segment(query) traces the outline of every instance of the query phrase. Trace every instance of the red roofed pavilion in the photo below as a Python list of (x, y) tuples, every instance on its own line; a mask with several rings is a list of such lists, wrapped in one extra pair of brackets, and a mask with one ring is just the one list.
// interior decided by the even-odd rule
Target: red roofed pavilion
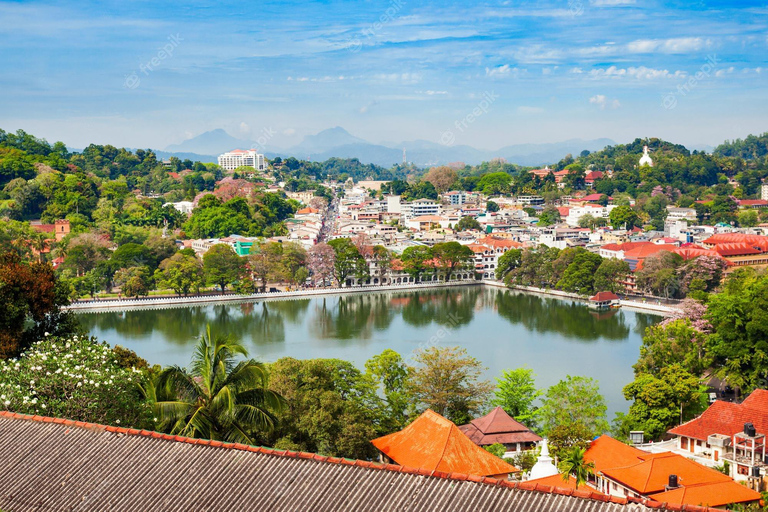
[(429, 470), (502, 478), (506, 478), (509, 474), (519, 472), (518, 469), (476, 445), (452, 422), (429, 409), (401, 431), (372, 440), (372, 444), (391, 460), (400, 465)]
[(509, 453), (533, 448), (542, 438), (534, 433), (527, 427), (516, 420), (500, 407), (496, 407), (489, 414), (473, 420), (468, 424), (460, 426), (459, 429), (472, 441), (479, 446), (487, 446), (498, 443), (503, 444)]

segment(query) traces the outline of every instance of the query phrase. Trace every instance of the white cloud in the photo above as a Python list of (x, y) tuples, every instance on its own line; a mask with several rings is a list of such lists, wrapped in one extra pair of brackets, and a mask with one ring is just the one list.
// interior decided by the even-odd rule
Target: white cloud
[(673, 78), (678, 79), (687, 76), (686, 72), (679, 70), (672, 72), (665, 69), (660, 69), (650, 68), (643, 66), (636, 67), (622, 68), (613, 65), (607, 68), (595, 69), (590, 71), (590, 76), (594, 78), (609, 77), (613, 78), (624, 77), (629, 77), (641, 80), (649, 80), (665, 78)]
[(618, 99), (610, 99), (605, 96), (600, 94), (593, 96), (589, 99), (589, 103), (598, 106), (602, 110), (606, 109), (606, 107), (613, 109), (618, 109), (621, 105)]
[(428, 90), (424, 92), (428, 95), (447, 95), (448, 93), (448, 91), (438, 90)]
[(700, 37), (686, 37), (684, 38), (656, 39), (642, 39), (631, 42), (626, 45), (626, 50), (631, 53), (650, 53), (654, 52), (669, 53), (687, 53), (701, 50), (712, 45), (711, 39), (703, 39)]
[(728, 67), (730, 68), (718, 70), (715, 74), (716, 77), (721, 77), (727, 74), (730, 74), (734, 72), (735, 68), (733, 67)]
[(503, 77), (511, 75), (517, 76), (521, 71), (519, 68), (510, 66), (508, 63), (503, 65), (497, 66), (492, 68), (486, 67), (485, 70), (486, 76), (493, 77)]
[(241, 122), (239, 126), (239, 129), (240, 133), (244, 134), (248, 134), (250, 132), (250, 128), (248, 124), (244, 122)]

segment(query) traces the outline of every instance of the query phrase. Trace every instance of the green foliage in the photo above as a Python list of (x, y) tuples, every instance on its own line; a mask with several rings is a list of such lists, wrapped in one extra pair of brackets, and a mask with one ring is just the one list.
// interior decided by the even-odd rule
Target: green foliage
[(640, 218), (635, 210), (628, 206), (617, 206), (616, 208), (612, 209), (609, 215), (611, 226), (615, 229), (628, 229), (628, 230), (641, 225)]
[(615, 258), (604, 258), (594, 274), (593, 290), (597, 292), (602, 291), (609, 291), (615, 293), (625, 293), (625, 288), (624, 281), (630, 273), (630, 267), (626, 261)]
[(421, 281), (422, 276), (435, 269), (430, 263), (433, 257), (432, 248), (425, 245), (415, 245), (406, 248), (400, 258), (403, 263), (403, 269), (417, 281)]
[(68, 337), (47, 336), (35, 343), (17, 359), (0, 361), (0, 410), (8, 410), (25, 414), (59, 417), (79, 421), (146, 429), (152, 429), (151, 407), (141, 395), (139, 386), (146, 381), (145, 373), (139, 368), (126, 367), (125, 361), (107, 345), (99, 343), (93, 338), (75, 336)]
[(584, 426), (589, 433), (589, 438), (603, 433), (608, 430), (608, 424), (605, 418), (607, 407), (604, 399), (600, 393), (598, 382), (591, 378), (579, 376), (573, 377), (569, 375), (565, 379), (550, 387), (545, 394), (540, 411), (543, 431), (548, 435), (555, 427), (565, 427), (576, 424)]
[(178, 367), (170, 367), (162, 371), (148, 391), (148, 395), (154, 397), (154, 410), (159, 419), (158, 426), (163, 432), (197, 438), (253, 444), (258, 435), (264, 435), (275, 428), (277, 421), (276, 415), (284, 408), (284, 400), (280, 394), (269, 389), (269, 375), (265, 364), (252, 359), (238, 361), (238, 357), (247, 357), (247, 351), (239, 342), (223, 336), (212, 337), (210, 325), (200, 339), (189, 371)]
[(601, 265), (603, 260), (599, 255), (581, 249), (575, 256), (572, 261), (566, 268), (556, 285), (558, 289), (571, 292), (576, 292), (582, 295), (591, 295), (594, 291), (594, 283), (596, 272)]
[(590, 477), (594, 475), (594, 462), (586, 460), (584, 456), (587, 448), (573, 446), (565, 452), (560, 461), (558, 468), (563, 476), (563, 480), (567, 482), (570, 476), (575, 477), (577, 489), (586, 483)]
[(591, 441), (595, 436), (593, 430), (579, 421), (575, 421), (555, 426), (548, 431), (547, 437), (551, 453), (557, 458), (562, 460), (563, 458), (567, 457), (569, 452), (574, 449), (585, 449), (589, 447)]
[(634, 400), (626, 417), (626, 421), (632, 426), (632, 430), (643, 430), (648, 438), (657, 440), (671, 428), (701, 413), (706, 406), (706, 395), (698, 377), (689, 373), (678, 363), (661, 369), (657, 376), (649, 374), (641, 374), (631, 383), (624, 387), (623, 392), (626, 400)]
[(414, 365), (409, 368), (411, 391), (416, 401), (424, 408), (429, 408), (458, 424), (463, 424), (468, 422), (481, 412), (486, 403), (493, 388), (492, 383), (479, 379), (485, 369), (478, 360), (468, 355), (465, 349), (457, 347), (444, 347), (434, 346), (429, 348), (417, 350), (413, 357)]
[(479, 231), (482, 229), (478, 221), (474, 217), (470, 216), (463, 216), (455, 226), (455, 230), (458, 231), (475, 230)]
[(328, 245), (332, 247), (335, 253), (334, 268), (334, 276), (337, 282), (340, 286), (344, 285), (349, 277), (368, 278), (368, 265), (356, 246), (349, 238), (339, 238), (329, 241)]
[(559, 223), (561, 219), (559, 211), (556, 207), (551, 206), (547, 206), (542, 212), (539, 216), (538, 224), (542, 226), (548, 226)]
[(245, 269), (245, 259), (237, 255), (230, 245), (222, 244), (216, 244), (207, 251), (203, 257), (203, 267), (206, 280), (209, 284), (214, 284), (220, 287), (221, 292), (224, 293), (226, 286), (236, 282), (242, 277)]
[(486, 210), (491, 213), (500, 211), (499, 210), (499, 206), (496, 202), (488, 200), (486, 204)]
[(674, 365), (679, 365), (688, 372), (696, 376), (701, 375), (711, 366), (712, 360), (706, 350), (707, 335), (693, 326), (690, 319), (684, 318), (658, 324), (647, 328), (640, 351), (640, 356), (634, 367), (636, 375), (643, 374), (659, 375), (664, 368)]
[(270, 388), (285, 398), (287, 407), (277, 415), (279, 425), (267, 438), (267, 442), (279, 449), (293, 449), (331, 456), (361, 459), (372, 459), (376, 452), (370, 441), (379, 435), (375, 425), (376, 418), (375, 405), (379, 400), (369, 382), (351, 363), (332, 359), (299, 360), (291, 358), (282, 358), (271, 365)]
[(468, 247), (457, 242), (453, 241), (452, 242), (438, 243), (432, 247), (432, 256), (437, 260), (440, 269), (444, 273), (446, 281), (450, 280), (455, 271), (471, 267), (474, 257), (473, 251)]
[(270, 236), (284, 233), (282, 221), (295, 212), (294, 206), (277, 194), (271, 193), (263, 193), (255, 198), (254, 202), (250, 203), (241, 197), (236, 197), (222, 203), (217, 197), (212, 194), (204, 196), (200, 200), (192, 215), (184, 225), (184, 230), (188, 236), (199, 238), (223, 237), (235, 234), (246, 236)]
[(499, 443), (495, 443), (484, 447), (485, 450), (497, 457), (503, 458), (506, 452), (506, 448), (503, 444)]
[(513, 271), (521, 265), (523, 252), (522, 249), (510, 249), (503, 254), (499, 259), (495, 274), (497, 280), (502, 280), (507, 282), (507, 277), (510, 276)]
[(180, 252), (162, 261), (158, 269), (155, 274), (155, 278), (159, 288), (169, 288), (179, 295), (187, 295), (191, 290), (198, 294), (200, 289), (205, 283), (205, 276), (202, 264), (198, 258), (193, 255), (183, 254)]
[(525, 425), (532, 429), (536, 429), (538, 418), (538, 408), (533, 404), (543, 393), (536, 388), (533, 370), (524, 367), (512, 370), (505, 370), (501, 378), (496, 378), (497, 386), (494, 399), (490, 401), (492, 405), (502, 407), (506, 412)]
[(379, 396), (383, 398), (383, 402), (379, 407), (379, 417), (378, 421), (379, 429), (386, 434), (404, 428), (414, 415), (414, 399), (411, 393), (408, 368), (400, 355), (391, 349), (387, 349), (378, 355), (374, 356), (365, 363), (365, 377), (370, 380)]

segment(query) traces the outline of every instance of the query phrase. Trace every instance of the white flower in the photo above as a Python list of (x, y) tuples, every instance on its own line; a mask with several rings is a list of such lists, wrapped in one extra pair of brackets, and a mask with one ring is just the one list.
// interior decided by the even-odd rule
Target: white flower
[(6, 400), (5, 403), (5, 405), (11, 405), (11, 401), (10, 400)]
[(120, 424), (120, 420), (118, 419), (114, 421), (118, 424)]

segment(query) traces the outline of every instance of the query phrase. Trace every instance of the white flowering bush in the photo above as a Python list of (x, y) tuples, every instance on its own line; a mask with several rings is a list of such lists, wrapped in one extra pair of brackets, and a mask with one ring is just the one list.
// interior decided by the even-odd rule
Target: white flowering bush
[(17, 359), (0, 360), (0, 409), (29, 414), (36, 414), (111, 425), (129, 426), (137, 428), (152, 428), (151, 407), (144, 398), (140, 388), (147, 379), (146, 370), (121, 366), (120, 355), (104, 343), (100, 343), (94, 338), (73, 336), (66, 339), (49, 336), (34, 344)]

